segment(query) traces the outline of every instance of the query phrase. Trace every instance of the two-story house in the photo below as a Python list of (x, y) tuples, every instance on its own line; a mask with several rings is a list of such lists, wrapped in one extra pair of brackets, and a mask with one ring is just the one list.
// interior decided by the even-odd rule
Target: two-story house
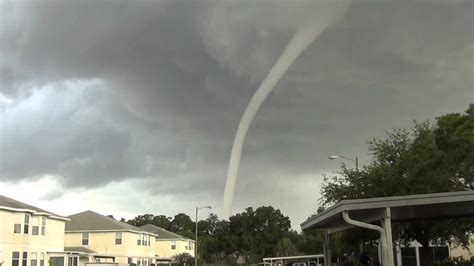
[(148, 232), (139, 228), (92, 211), (87, 211), (72, 215), (67, 217), (71, 220), (66, 223), (65, 232), (65, 246), (66, 250), (75, 251), (83, 251), (83, 253), (88, 254), (88, 258), (81, 258), (80, 264), (87, 262), (111, 262), (141, 266), (148, 266), (155, 262), (155, 253), (156, 249), (155, 242), (156, 234)]
[(156, 240), (156, 254), (158, 258), (163, 259), (170, 259), (175, 255), (183, 253), (187, 253), (194, 256), (195, 241), (191, 239), (184, 237), (180, 235), (166, 230), (160, 227), (151, 224), (147, 224), (140, 227), (142, 229), (157, 235)]
[(0, 195), (0, 261), (5, 266), (43, 266), (47, 265), (56, 266), (63, 266), (70, 260), (72, 261), (71, 266), (77, 266), (74, 263), (78, 258), (77, 254), (64, 252), (64, 234), (65, 222), (70, 219), (19, 201)]

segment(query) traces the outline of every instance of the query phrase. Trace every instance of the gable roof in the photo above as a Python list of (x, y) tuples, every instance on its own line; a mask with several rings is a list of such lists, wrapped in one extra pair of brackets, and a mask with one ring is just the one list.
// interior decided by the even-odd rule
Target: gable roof
[(170, 239), (175, 239), (190, 240), (195, 241), (193, 240), (188, 238), (180, 235), (173, 232), (171, 232), (160, 227), (151, 224), (147, 224), (140, 227), (139, 228), (148, 232), (158, 235), (156, 238), (157, 240)]
[(114, 219), (100, 214), (89, 210), (83, 212), (68, 216), (70, 219), (70, 221), (66, 222), (65, 229), (66, 232), (77, 231), (117, 231), (148, 232), (140, 228), (134, 226)]
[(12, 199), (2, 195), (0, 195), (0, 209), (2, 209), (17, 212), (27, 212), (38, 215), (44, 215), (53, 218), (61, 220), (68, 220), (68, 218), (42, 209), (22, 202)]

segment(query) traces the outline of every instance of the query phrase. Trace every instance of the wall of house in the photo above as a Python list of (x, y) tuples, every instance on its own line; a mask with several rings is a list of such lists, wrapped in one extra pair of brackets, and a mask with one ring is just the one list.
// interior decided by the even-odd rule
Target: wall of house
[(457, 245), (452, 245), (451, 248), (450, 252), (450, 256), (454, 258), (457, 257), (462, 257), (465, 259), (469, 259), (472, 257), (474, 257), (474, 235), (471, 235), (469, 245), (467, 248)]
[(174, 240), (157, 240), (156, 243), (156, 254), (161, 258), (169, 258), (175, 255), (183, 253), (187, 253), (193, 256), (194, 256), (194, 241), (190, 241), (192, 242), (192, 249), (186, 249), (186, 246), (190, 245), (189, 244), (190, 240), (176, 240), (176, 249), (171, 249), (172, 244)]
[[(5, 261), (4, 265), (12, 265), (12, 256), (13, 252), (20, 252), (20, 260), (22, 259), (24, 251), (26, 252), (28, 264), (29, 265), (32, 258), (36, 257), (39, 263), (42, 258), (47, 262), (47, 252), (58, 252), (64, 250), (64, 232), (65, 222), (62, 220), (53, 219), (45, 216), (37, 215), (26, 212), (16, 212), (4, 210), (0, 210), (0, 249), (2, 252), (0, 259)], [(41, 220), (42, 216), (46, 218), (45, 234), (41, 235)], [(25, 233), (25, 214), (29, 215), (28, 233)], [(14, 224), (20, 224), (21, 228), (19, 233), (14, 233)], [(33, 226), (38, 226), (38, 235), (33, 235)]]
[(116, 257), (116, 263), (127, 263), (129, 258), (134, 258), (134, 263), (137, 259), (148, 258), (150, 259), (155, 257), (156, 242), (154, 236), (150, 234), (150, 245), (138, 245), (136, 240), (141, 239), (142, 234), (133, 232), (125, 231), (122, 232), (122, 244), (115, 244), (116, 231), (112, 231), (110, 232), (89, 232), (89, 241), (88, 245), (82, 245), (82, 232), (66, 232), (65, 241), (65, 247), (86, 247), (94, 251), (99, 255), (103, 255)]

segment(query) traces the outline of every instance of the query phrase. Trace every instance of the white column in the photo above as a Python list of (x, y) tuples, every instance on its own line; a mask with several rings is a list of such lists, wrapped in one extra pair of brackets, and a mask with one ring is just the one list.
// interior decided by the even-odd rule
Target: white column
[(397, 254), (396, 252), (397, 260), (397, 266), (402, 266), (402, 258), (400, 244), (398, 244), (397, 243), (396, 248)]
[(385, 208), (384, 213), (384, 218), (382, 221), (382, 226), (385, 231), (386, 240), (387, 246), (386, 245), (387, 251), (387, 256), (386, 261), (387, 259), (387, 265), (392, 266), (394, 266), (393, 247), (392, 233), (391, 218), (391, 213), (390, 208)]
[(327, 266), (331, 266), (331, 258), (330, 241), (330, 236), (328, 232), (329, 231), (325, 231), (325, 237), (323, 245), (324, 253), (324, 265)]
[(416, 265), (419, 266), (420, 266), (420, 260), (419, 251), (419, 247), (418, 244), (415, 248), (416, 261)]

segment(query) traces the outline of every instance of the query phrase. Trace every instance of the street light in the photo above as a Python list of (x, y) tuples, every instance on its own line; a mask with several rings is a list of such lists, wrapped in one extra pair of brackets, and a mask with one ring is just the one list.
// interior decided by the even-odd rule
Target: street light
[(334, 160), (340, 158), (352, 161), (355, 163), (356, 170), (357, 172), (359, 171), (358, 166), (358, 158), (356, 155), (355, 159), (354, 159), (347, 157), (339, 155), (332, 155), (328, 157), (330, 160)]
[(195, 232), (195, 244), (194, 248), (195, 266), (197, 266), (198, 259), (197, 255), (198, 241), (198, 211), (201, 209), (206, 209), (204, 208), (211, 209), (213, 208), (210, 206), (204, 206), (202, 207), (196, 207), (196, 215)]

